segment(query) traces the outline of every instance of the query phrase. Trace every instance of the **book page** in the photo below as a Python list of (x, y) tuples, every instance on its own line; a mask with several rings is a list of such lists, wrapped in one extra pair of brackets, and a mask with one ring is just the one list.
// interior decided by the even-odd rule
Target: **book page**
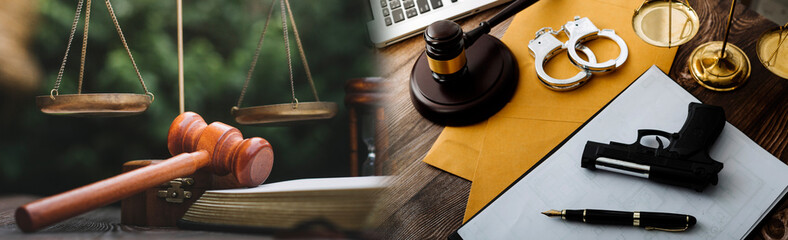
[(386, 176), (368, 176), (364, 177), (347, 177), (325, 178), (313, 178), (292, 180), (273, 183), (265, 184), (252, 188), (246, 188), (219, 190), (211, 190), (205, 192), (207, 193), (218, 193), (237, 194), (252, 193), (285, 192), (308, 191), (346, 190), (361, 189), (374, 189), (386, 187), (390, 179)]
[[(745, 237), (785, 193), (788, 182), (788, 166), (759, 146), (728, 122), (710, 152), (712, 158), (724, 164), (717, 186), (711, 185), (701, 192), (686, 188), (658, 183), (647, 179), (600, 170), (591, 170), (580, 167), (581, 157), (586, 141), (594, 141), (607, 144), (612, 141), (629, 144), (637, 140), (637, 129), (656, 129), (672, 133), (679, 131), (687, 117), (689, 103), (698, 101), (661, 71), (653, 66), (560, 148), (514, 184), (458, 230), (462, 239), (739, 239)], [(609, 210), (667, 212), (693, 215), (697, 218), (697, 224), (685, 232), (646, 231), (642, 227), (587, 224), (546, 217), (540, 213), (552, 209), (604, 209)]]

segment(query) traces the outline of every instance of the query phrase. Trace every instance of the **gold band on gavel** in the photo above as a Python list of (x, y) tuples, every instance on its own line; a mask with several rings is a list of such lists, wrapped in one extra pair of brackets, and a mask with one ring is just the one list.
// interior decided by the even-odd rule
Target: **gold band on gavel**
[(440, 74), (452, 74), (457, 72), (463, 68), (466, 63), (466, 59), (465, 52), (463, 49), (462, 52), (456, 57), (452, 59), (448, 60), (437, 60), (427, 57), (430, 69), (434, 72)]

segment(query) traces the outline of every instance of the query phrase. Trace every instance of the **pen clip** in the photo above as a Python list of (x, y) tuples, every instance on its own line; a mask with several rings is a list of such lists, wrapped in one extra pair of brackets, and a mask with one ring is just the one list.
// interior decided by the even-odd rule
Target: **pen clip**
[(683, 228), (677, 229), (657, 228), (659, 227), (647, 227), (649, 226), (643, 227), (647, 230), (655, 230), (671, 232), (679, 232), (686, 231), (689, 227), (689, 225), (687, 225)]

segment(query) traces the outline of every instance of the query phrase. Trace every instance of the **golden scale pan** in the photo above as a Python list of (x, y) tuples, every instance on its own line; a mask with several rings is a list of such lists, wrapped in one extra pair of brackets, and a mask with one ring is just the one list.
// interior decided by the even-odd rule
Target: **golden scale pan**
[(788, 22), (786, 24), (764, 32), (760, 37), (757, 44), (756, 51), (760, 61), (767, 69), (776, 75), (785, 79), (788, 79), (788, 44), (784, 44), (788, 38)]
[(87, 0), (86, 9), (80, 70), (78, 90), (77, 94), (67, 94), (59, 95), (58, 91), (70, 48), (77, 25), (84, 0), (80, 0), (78, 4), (65, 55), (62, 62), (54, 88), (50, 91), (50, 95), (37, 96), (36, 101), (37, 107), (44, 113), (55, 115), (81, 116), (88, 117), (112, 117), (134, 115), (144, 112), (154, 100), (154, 95), (147, 89), (130, 51), (117, 20), (110, 2), (106, 0), (106, 5), (122, 43), (127, 52), (141, 84), (146, 94), (118, 93), (102, 93), (82, 94), (82, 84), (89, 26), (91, 0)]
[(152, 101), (151, 95), (123, 93), (98, 93), (96, 94), (71, 94), (57, 95), (54, 99), (49, 95), (41, 96), (37, 96), (36, 103), (39, 109), (45, 113), (55, 115), (64, 115), (90, 117), (114, 117), (134, 115), (144, 112), (149, 106)]
[(268, 105), (242, 108), (237, 109), (233, 107), (233, 112), (236, 122), (246, 125), (257, 124), (267, 124), (280, 123), (280, 124), (292, 122), (309, 121), (329, 119), (335, 116), (338, 110), (337, 104), (332, 102), (306, 102), (300, 103), (295, 107), (289, 103)]
[[(302, 123), (320, 120), (329, 119), (335, 116), (338, 110), (337, 104), (332, 102), (320, 102), (317, 94), (308, 65), (289, 3), (287, 0), (280, 0), (281, 13), (284, 42), (287, 52), (292, 98), (291, 103), (277, 104), (240, 108), (260, 52), (273, 10), (275, 0), (271, 3), (263, 31), (262, 33), (243, 88), (236, 106), (232, 107), (231, 112), (238, 124), (251, 125), (263, 124), (268, 125), (283, 125), (291, 123)], [(291, 60), (287, 26), (287, 16), (289, 16), (302, 62), (304, 66), (307, 78), (316, 101), (314, 102), (299, 102), (295, 95), (293, 79), (293, 72)]]
[(645, 0), (640, 7), (636, 9), (632, 19), (632, 23), (635, 33), (646, 42), (652, 45), (660, 47), (669, 47), (681, 45), (687, 42), (695, 36), (699, 29), (699, 19), (697, 14), (691, 6), (686, 1), (682, 2), (677, 0)]

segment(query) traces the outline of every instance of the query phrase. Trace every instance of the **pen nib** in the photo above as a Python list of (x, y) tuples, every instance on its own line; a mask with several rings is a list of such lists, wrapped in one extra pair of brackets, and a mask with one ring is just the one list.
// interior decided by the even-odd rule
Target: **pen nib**
[(550, 217), (557, 216), (561, 216), (562, 214), (562, 212), (557, 210), (551, 210), (547, 211), (541, 213), (543, 214)]

